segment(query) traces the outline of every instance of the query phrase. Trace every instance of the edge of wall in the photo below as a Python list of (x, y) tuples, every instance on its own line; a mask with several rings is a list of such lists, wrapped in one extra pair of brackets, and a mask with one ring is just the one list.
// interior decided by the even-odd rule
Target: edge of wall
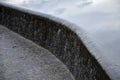
[[(68, 68), (74, 76), (75, 76), (76, 80), (82, 79), (83, 80), (95, 80), (93, 79), (102, 80), (100, 79), (110, 80), (110, 79), (107, 73), (106, 75), (106, 70), (102, 67), (100, 66), (101, 62), (98, 61), (97, 56), (93, 53), (100, 53), (100, 51), (95, 48), (95, 47), (89, 39), (89, 38), (81, 28), (74, 24), (70, 23), (66, 21), (49, 15), (38, 12), (33, 11), (26, 9), (13, 6), (8, 4), (2, 3), (0, 3), (0, 15), (1, 19), (0, 20), (0, 24), (7, 26), (7, 28), (8, 28), (14, 31), (28, 39), (32, 40), (32, 41), (41, 46), (47, 49), (60, 59), (63, 63), (67, 65)], [(66, 48), (66, 50), (63, 49)], [(76, 52), (76, 56), (75, 54)], [(13, 18), (15, 19), (12, 19)], [(25, 26), (22, 26), (23, 25)], [(52, 43), (49, 43), (50, 42)], [(72, 58), (74, 59), (71, 59)]]

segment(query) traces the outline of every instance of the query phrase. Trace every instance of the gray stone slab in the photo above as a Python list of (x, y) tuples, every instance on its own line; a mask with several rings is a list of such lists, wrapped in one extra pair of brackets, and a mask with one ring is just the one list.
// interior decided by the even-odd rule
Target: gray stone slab
[(52, 54), (47, 50), (39, 46), (38, 46), (32, 42), (26, 39), (11, 31), (7, 29), (2, 26), (0, 26), (0, 80), (74, 80), (73, 76), (71, 74), (64, 64), (60, 61)]

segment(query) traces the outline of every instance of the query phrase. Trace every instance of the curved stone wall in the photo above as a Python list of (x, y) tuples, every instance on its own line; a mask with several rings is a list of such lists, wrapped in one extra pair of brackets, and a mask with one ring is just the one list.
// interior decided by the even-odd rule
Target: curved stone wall
[(74, 31), (73, 31), (67, 26), (49, 19), (49, 18), (25, 12), (24, 10), (17, 10), (16, 8), (8, 7), (5, 5), (0, 5), (0, 24), (5, 26), (15, 32), (16, 32), (21, 35), (28, 39), (32, 40), (32, 41), (41, 46), (42, 46), (50, 51), (64, 63), (68, 68), (77, 80), (110, 80), (110, 79), (106, 73), (102, 68), (97, 61), (91, 54), (85, 46), (81, 40)]

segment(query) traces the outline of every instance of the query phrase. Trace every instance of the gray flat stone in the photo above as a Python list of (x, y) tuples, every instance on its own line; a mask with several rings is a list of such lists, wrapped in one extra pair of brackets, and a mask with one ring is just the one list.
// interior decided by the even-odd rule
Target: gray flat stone
[(26, 39), (11, 31), (2, 26), (0, 26), (0, 80), (74, 80), (73, 76), (72, 75), (63, 63), (60, 61), (53, 55), (47, 50), (39, 46), (38, 46), (32, 42)]

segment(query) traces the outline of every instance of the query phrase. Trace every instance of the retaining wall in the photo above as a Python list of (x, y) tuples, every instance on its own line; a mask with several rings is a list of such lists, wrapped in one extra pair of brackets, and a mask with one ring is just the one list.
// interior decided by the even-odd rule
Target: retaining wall
[(106, 73), (102, 68), (95, 58), (94, 58), (85, 46), (81, 40), (75, 32), (70, 28), (64, 24), (60, 23), (62, 22), (55, 21), (41, 15), (37, 15), (24, 11), (26, 10), (19, 9), (2, 4), (0, 4), (0, 24), (5, 26), (11, 30), (19, 34), (41, 46), (47, 49), (51, 52), (65, 64), (77, 80), (110, 80), (110, 79)]

